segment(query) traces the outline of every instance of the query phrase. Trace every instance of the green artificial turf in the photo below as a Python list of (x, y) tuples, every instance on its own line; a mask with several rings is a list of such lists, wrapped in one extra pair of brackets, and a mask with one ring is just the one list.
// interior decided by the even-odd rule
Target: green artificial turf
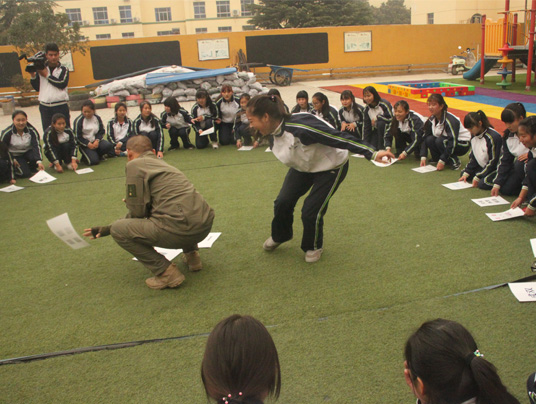
[(484, 213), (504, 211), (508, 206), (481, 208), (469, 199), (489, 196), (488, 192), (472, 189), (451, 192), (440, 184), (458, 180), (459, 170), (419, 174), (410, 170), (419, 164), (412, 157), (387, 168), (378, 168), (363, 159), (351, 158), (348, 176), (332, 199), (325, 219), (324, 254), (320, 262), (308, 265), (299, 246), (302, 232), (299, 202), (295, 216), (295, 238), (271, 253), (262, 250), (262, 244), (269, 235), (273, 204), (287, 169), (263, 148), (241, 153), (231, 146), (215, 150), (182, 150), (166, 153), (165, 160), (183, 171), (217, 212), (213, 230), (223, 233), (211, 249), (201, 251), (204, 267), (200, 273), (186, 273), (186, 282), (175, 290), (152, 291), (143, 284), (149, 273), (109, 238), (90, 241), (91, 247), (73, 251), (50, 233), (45, 221), (67, 211), (76, 230), (81, 233), (85, 227), (108, 224), (124, 215), (124, 158), (109, 159), (87, 175), (53, 173), (59, 180), (42, 186), (23, 180), (17, 182), (25, 190), (0, 196), (3, 211), (2, 230), (2, 257), (0, 359), (113, 343), (183, 336), (192, 337), (119, 350), (95, 352), (0, 367), (0, 403), (168, 403), (206, 403), (199, 373), (206, 335), (220, 319), (234, 313), (254, 315), (269, 327), (278, 348), (282, 367), (282, 403), (353, 403), (414, 402), (402, 374), (404, 340), (424, 321), (438, 316), (459, 321), (472, 331), (482, 352), (496, 365), (513, 393), (523, 401), (526, 376), (534, 369), (535, 348), (531, 337), (534, 305), (518, 303), (507, 288), (457, 294), (529, 276), (533, 258), (528, 239), (534, 237), (534, 220), (523, 218), (493, 223)]
[[(471, 85), (476, 87), (480, 87), (498, 90), (502, 90), (502, 87), (498, 86), (496, 83), (502, 82), (502, 76), (498, 74), (494, 75), (486, 75), (484, 84), (480, 84), (480, 78), (473, 80), (466, 80), (458, 76), (453, 76), (445, 80), (446, 82), (453, 83), (457, 83), (465, 85)], [(531, 87), (529, 91), (525, 90), (526, 85), (526, 69), (518, 69), (518, 72), (525, 72), (525, 73), (517, 73), (516, 78), (514, 83), (511, 82), (511, 75), (507, 75), (507, 82), (512, 84), (503, 91), (523, 94), (536, 95), (536, 85), (534, 82), (534, 74), (532, 77), (533, 82), (531, 83)], [(458, 77), (460, 78), (453, 78)]]

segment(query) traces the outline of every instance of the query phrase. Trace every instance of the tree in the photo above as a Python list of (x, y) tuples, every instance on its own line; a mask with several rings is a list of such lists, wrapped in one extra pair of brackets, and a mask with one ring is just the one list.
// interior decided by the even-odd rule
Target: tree
[(372, 23), (373, 19), (372, 12), (372, 8), (366, 0), (260, 0), (260, 4), (253, 4), (249, 6), (254, 16), (247, 22), (263, 29), (296, 28), (327, 26), (335, 26), (366, 25)]
[(85, 38), (80, 32), (80, 26), (76, 23), (71, 27), (69, 17), (64, 13), (54, 13), (55, 2), (48, 0), (0, 0), (0, 45), (13, 45), (21, 52), (31, 55), (43, 49), (46, 43), (55, 42), (63, 53), (67, 51), (78, 51), (84, 54), (87, 48), (87, 42)]
[(405, 7), (404, 0), (389, 0), (381, 4), (378, 8), (374, 7), (375, 24), (411, 24), (411, 10)]

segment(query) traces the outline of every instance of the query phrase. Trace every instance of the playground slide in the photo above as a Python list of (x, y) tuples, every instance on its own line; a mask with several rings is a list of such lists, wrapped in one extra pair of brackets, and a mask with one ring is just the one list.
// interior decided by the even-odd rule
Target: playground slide
[[(479, 60), (471, 69), (463, 74), (463, 78), (467, 80), (475, 80), (479, 78), (480, 78), (481, 64), (481, 60)], [(484, 58), (485, 63), (484, 72), (485, 73), (486, 73), (497, 63), (497, 59), (492, 59)]]

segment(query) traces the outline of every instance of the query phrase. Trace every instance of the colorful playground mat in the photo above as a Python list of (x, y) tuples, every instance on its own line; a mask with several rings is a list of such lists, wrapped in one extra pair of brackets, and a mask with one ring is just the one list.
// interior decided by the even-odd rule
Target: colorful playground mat
[[(501, 112), (507, 105), (513, 102), (521, 102), (525, 107), (529, 116), (536, 114), (536, 96), (514, 93), (503, 90), (498, 90), (476, 87), (474, 90), (474, 95), (457, 95), (453, 97), (446, 96), (445, 100), (448, 106), (448, 110), (459, 118), (463, 122), (466, 113), (481, 110), (487, 115), (495, 129), (501, 133), (505, 130), (505, 125), (500, 119)], [(423, 79), (416, 81), (403, 81), (384, 82), (350, 85), (328, 86), (321, 88), (331, 91), (340, 93), (345, 90), (350, 90), (357, 98), (361, 99), (363, 88), (370, 86), (375, 87), (381, 97), (387, 99), (393, 106), (398, 100), (403, 99), (407, 101), (411, 109), (425, 116), (430, 115), (425, 98), (410, 98), (390, 93), (389, 89), (389, 85), (407, 85), (407, 83), (424, 83)], [(443, 81), (448, 83), (448, 79)]]

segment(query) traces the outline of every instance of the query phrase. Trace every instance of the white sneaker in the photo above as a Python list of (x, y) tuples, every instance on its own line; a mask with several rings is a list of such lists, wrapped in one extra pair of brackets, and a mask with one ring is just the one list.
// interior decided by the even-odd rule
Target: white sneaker
[(271, 238), (273, 237), (269, 237), (264, 243), (263, 245), (263, 249), (267, 251), (273, 251), (282, 243), (276, 242)]
[(70, 170), (74, 170), (72, 164), (73, 163), (69, 163), (67, 166), (68, 169)]
[(320, 249), (312, 250), (308, 250), (305, 255), (305, 261), (309, 263), (313, 263), (319, 261), (323, 252), (323, 250), (321, 247)]
[(212, 144), (212, 148), (214, 149), (218, 149), (219, 147), (219, 146), (217, 142), (213, 142)]

